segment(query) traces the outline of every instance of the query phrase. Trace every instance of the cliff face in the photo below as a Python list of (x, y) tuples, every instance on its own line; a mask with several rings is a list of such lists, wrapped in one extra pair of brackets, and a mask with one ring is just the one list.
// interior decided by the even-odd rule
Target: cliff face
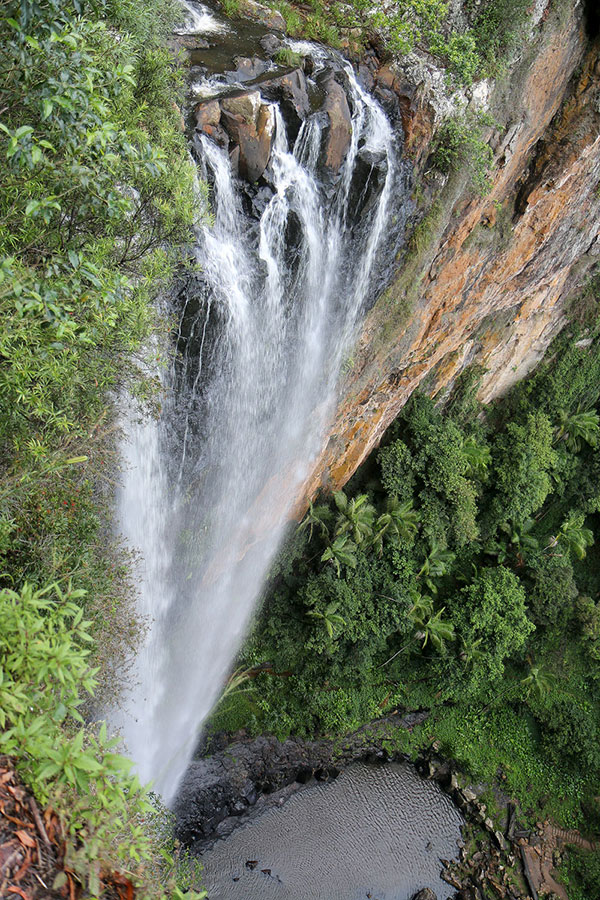
[[(420, 386), (441, 399), (464, 367), (474, 362), (486, 368), (479, 394), (485, 403), (500, 395), (534, 367), (565, 322), (565, 305), (600, 255), (600, 78), (599, 41), (590, 37), (580, 5), (558, 20), (544, 10), (536, 39), (507, 77), (493, 88), (491, 111), (504, 127), (496, 130), (492, 140), (495, 157), (492, 189), (486, 197), (475, 196), (459, 178), (446, 185), (439, 200), (437, 216), (421, 249), (406, 260), (390, 290), (381, 297), (364, 322), (330, 435), (307, 486), (309, 494), (322, 485), (336, 489), (343, 485), (375, 446), (412, 392)], [(425, 92), (417, 87), (408, 92), (397, 77), (393, 89), (407, 94), (404, 106), (407, 144), (415, 160), (417, 182), (426, 170), (433, 115)]]

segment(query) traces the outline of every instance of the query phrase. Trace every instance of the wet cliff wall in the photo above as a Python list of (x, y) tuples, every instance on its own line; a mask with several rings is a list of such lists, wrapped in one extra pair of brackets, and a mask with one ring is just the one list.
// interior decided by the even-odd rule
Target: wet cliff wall
[[(536, 29), (522, 55), (490, 89), (489, 110), (496, 122), (488, 134), (494, 155), (491, 189), (484, 197), (474, 193), (466, 173), (455, 173), (441, 186), (429, 163), (437, 110), (430, 82), (411, 83), (411, 72), (388, 69), (379, 76), (402, 99), (407, 147), (414, 160), (416, 181), (426, 198), (424, 225), (416, 233), (393, 282), (366, 317), (353, 354), (348, 361), (335, 420), (306, 489), (310, 495), (321, 487), (340, 488), (377, 444), (412, 392), (419, 388), (442, 400), (462, 371), (472, 363), (484, 368), (478, 397), (488, 403), (532, 370), (565, 323), (568, 305), (600, 258), (600, 45), (593, 3), (541, 3)], [(485, 94), (486, 84), (474, 90)]]

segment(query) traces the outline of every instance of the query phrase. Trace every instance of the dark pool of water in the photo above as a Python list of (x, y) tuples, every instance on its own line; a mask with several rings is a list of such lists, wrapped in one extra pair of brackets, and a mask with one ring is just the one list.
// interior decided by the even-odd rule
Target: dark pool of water
[(333, 783), (309, 787), (293, 795), (282, 807), (269, 809), (203, 854), (204, 882), (210, 900), (395, 900), (410, 900), (414, 893), (425, 887), (432, 888), (440, 900), (447, 900), (454, 892), (440, 877), (440, 858), (454, 858), (460, 845), (461, 814), (435, 783), (423, 781), (410, 766), (399, 764), (376, 766), (357, 764), (346, 770)]

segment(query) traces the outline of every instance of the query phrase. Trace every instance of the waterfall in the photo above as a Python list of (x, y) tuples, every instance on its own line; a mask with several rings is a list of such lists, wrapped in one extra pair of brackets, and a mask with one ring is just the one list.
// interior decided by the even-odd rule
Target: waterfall
[[(234, 175), (227, 152), (204, 135), (195, 141), (196, 158), (212, 193), (213, 223), (198, 228), (195, 252), (200, 269), (179, 296), (175, 359), (164, 375), (164, 403), (160, 420), (138, 423), (132, 415), (127, 424), (126, 473), (119, 499), (122, 529), (130, 545), (139, 550), (140, 604), (150, 623), (123, 713), (115, 717), (142, 781), (151, 781), (169, 803), (194, 750), (200, 725), (219, 696), (286, 527), (291, 510), (319, 452), (334, 407), (336, 382), (362, 312), (379, 289), (400, 213), (398, 201), (406, 192), (393, 129), (380, 106), (358, 83), (351, 67), (336, 55), (336, 65), (343, 74), (352, 120), (352, 137), (337, 178), (326, 177), (320, 163), (324, 124), (320, 111), (307, 115), (293, 140), (280, 107), (271, 105), (275, 131), (266, 177), (269, 187), (261, 216), (248, 211), (248, 188)], [(311, 46), (317, 74), (332, 58)]]
[(184, 10), (184, 21), (180, 27), (175, 30), (174, 34), (189, 35), (212, 33), (225, 31), (227, 27), (222, 23), (218, 22), (212, 13), (203, 5), (199, 3), (193, 4), (185, 0), (181, 0)]

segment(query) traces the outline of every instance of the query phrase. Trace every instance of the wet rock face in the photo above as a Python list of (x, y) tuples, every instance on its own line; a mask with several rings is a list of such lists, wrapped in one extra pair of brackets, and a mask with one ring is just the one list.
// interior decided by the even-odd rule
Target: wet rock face
[[(352, 134), (351, 115), (344, 87), (336, 79), (335, 73), (329, 69), (320, 74), (317, 86), (311, 81), (312, 101), (306, 76), (301, 67), (272, 78), (261, 77), (252, 89), (232, 95), (199, 103), (195, 106), (196, 129), (230, 150), (231, 159), (241, 177), (251, 183), (258, 181), (264, 173), (270, 158), (275, 125), (274, 114), (268, 103), (277, 102), (285, 123), (290, 144), (296, 139), (302, 123), (316, 106), (321, 108), (325, 123), (321, 153), (321, 162), (326, 175), (333, 177), (338, 175), (349, 147)], [(237, 57), (236, 62), (242, 81), (256, 71), (264, 69), (264, 63), (254, 58)]]
[[(310, 106), (306, 78), (302, 69), (296, 69), (281, 76), (260, 81), (260, 88), (218, 99), (214, 99), (197, 104), (194, 111), (197, 131), (207, 135), (221, 146), (229, 148), (232, 163), (242, 178), (251, 183), (258, 181), (264, 173), (270, 158), (275, 127), (275, 115), (268, 102), (278, 101), (290, 138), (294, 140), (303, 121), (310, 112)], [(249, 72), (257, 69), (257, 62), (253, 59), (237, 57), (238, 69)], [(259, 60), (261, 71), (265, 64)]]
[(274, 133), (275, 123), (274, 113), (270, 106), (263, 102), (260, 93), (254, 91), (218, 100), (213, 100), (198, 104), (195, 109), (196, 129), (210, 137), (222, 146), (232, 145), (232, 161), (237, 167), (241, 177), (252, 183), (257, 181), (262, 175), (269, 161)]
[[(496, 157), (491, 192), (483, 198), (460, 186), (448, 187), (443, 214), (433, 228), (418, 269), (402, 273), (365, 319), (354, 356), (354, 367), (342, 386), (342, 396), (328, 442), (306, 487), (306, 497), (322, 486), (340, 489), (376, 445), (413, 391), (420, 387), (442, 401), (464, 367), (474, 362), (486, 369), (479, 396), (485, 403), (502, 394), (533, 369), (565, 322), (564, 307), (600, 257), (600, 200), (596, 192), (600, 177), (600, 67), (597, 62), (598, 46), (588, 44), (579, 7), (562, 24), (542, 21), (535, 59), (524, 58), (513, 73), (512, 85), (502, 87), (506, 126), (491, 137)], [(426, 99), (406, 93), (413, 156), (423, 171), (427, 164)], [(392, 79), (393, 92), (405, 90)], [(421, 128), (423, 146), (415, 144)]]
[(262, 96), (271, 101), (279, 101), (280, 109), (285, 121), (291, 140), (295, 139), (303, 121), (310, 112), (310, 104), (306, 79), (304, 72), (298, 68), (279, 77), (262, 82), (260, 86)]
[(352, 132), (351, 115), (344, 89), (336, 80), (333, 71), (327, 71), (319, 82), (325, 96), (323, 107), (328, 119), (328, 123), (325, 133), (324, 145), (322, 149), (323, 157), (323, 166), (332, 175), (337, 174), (340, 170), (351, 142)]
[(275, 55), (282, 45), (282, 41), (275, 35), (270, 33), (263, 36), (259, 42), (262, 50), (269, 58)]

